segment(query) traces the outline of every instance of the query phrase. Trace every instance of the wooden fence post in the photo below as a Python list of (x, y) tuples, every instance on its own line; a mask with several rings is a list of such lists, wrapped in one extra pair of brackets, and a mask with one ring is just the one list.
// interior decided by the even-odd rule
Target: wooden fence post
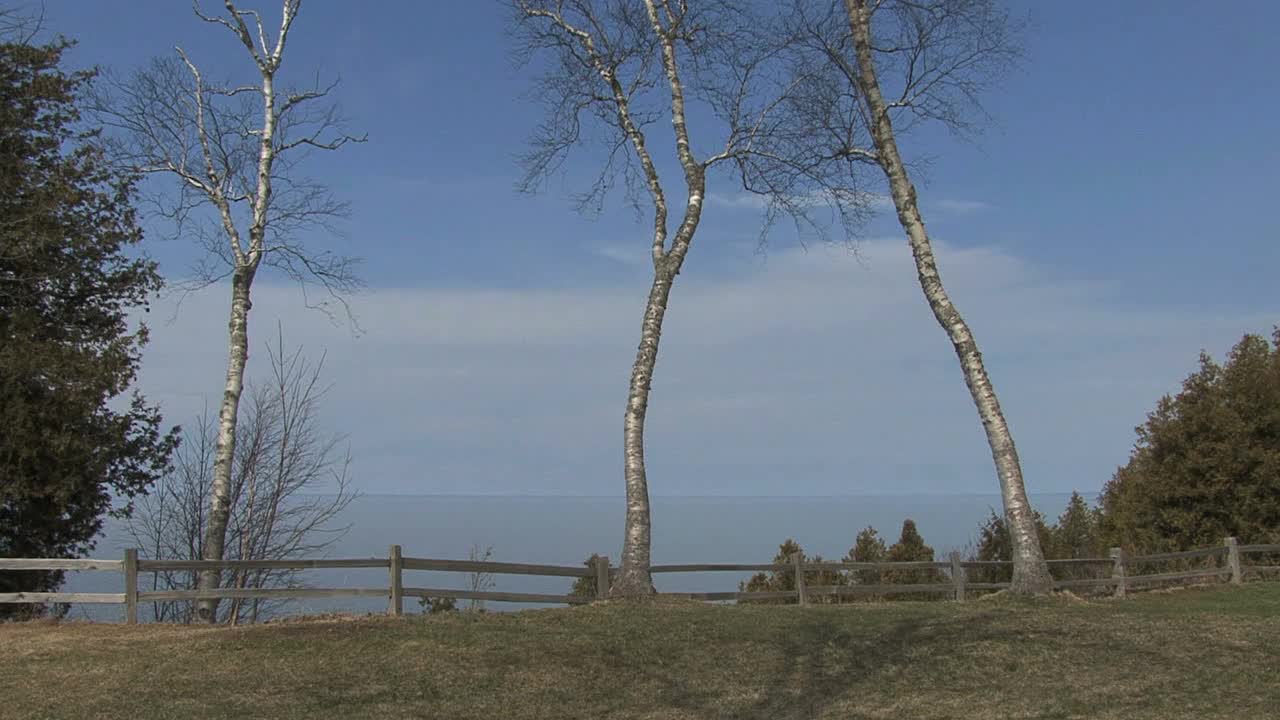
[(1230, 570), (1230, 582), (1233, 584), (1242, 584), (1243, 580), (1242, 569), (1237, 538), (1233, 537), (1226, 537), (1224, 543), (1228, 549), (1227, 560), (1228, 567)]
[(963, 602), (966, 600), (965, 579), (961, 562), (961, 557), (958, 551), (950, 552), (951, 576), (954, 588), (954, 599), (958, 602)]
[(808, 604), (808, 597), (805, 576), (803, 570), (804, 559), (802, 553), (797, 552), (793, 554), (791, 558), (793, 566), (793, 570), (799, 605), (804, 606)]
[(597, 599), (602, 600), (607, 599), (610, 588), (609, 559), (607, 556), (596, 556), (595, 564)]
[(390, 600), (389, 601), (388, 614), (394, 616), (399, 616), (403, 614), (403, 594), (402, 573), (403, 563), (402, 559), (401, 546), (397, 544), (392, 544), (389, 549)]
[(1110, 549), (1110, 556), (1113, 560), (1113, 566), (1112, 577), (1116, 585), (1114, 593), (1116, 597), (1122, 598), (1126, 596), (1127, 590), (1127, 577), (1125, 563), (1125, 557), (1123, 549), (1119, 547), (1114, 547)]
[(126, 624), (133, 625), (137, 624), (137, 584), (138, 578), (137, 549), (130, 548), (125, 550), (124, 559), (124, 568)]

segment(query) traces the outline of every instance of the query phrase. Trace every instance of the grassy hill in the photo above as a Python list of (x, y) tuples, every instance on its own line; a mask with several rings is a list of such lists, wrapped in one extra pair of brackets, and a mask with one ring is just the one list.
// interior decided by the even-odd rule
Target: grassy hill
[(604, 605), (509, 614), (315, 619), (232, 629), (194, 627), (35, 623), (0, 625), (0, 717), (11, 718), (653, 718), (1280, 718), (1280, 582), (1141, 595), (1124, 601), (896, 603), (807, 608), (684, 604)]

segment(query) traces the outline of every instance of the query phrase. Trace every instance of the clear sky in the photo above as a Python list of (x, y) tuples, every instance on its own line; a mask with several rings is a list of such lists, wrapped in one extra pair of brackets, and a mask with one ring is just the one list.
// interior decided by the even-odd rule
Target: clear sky
[[(1086, 9), (1078, 3), (1031, 2), (1014, 5), (1031, 20), (1024, 65), (984, 99), (994, 122), (975, 144), (932, 131), (902, 141), (911, 158), (931, 158), (928, 175), (917, 180), (927, 221), (939, 244), (944, 278), (977, 334), (1022, 453), (1030, 492), (1096, 491), (1125, 458), (1147, 410), (1192, 370), (1201, 348), (1219, 356), (1245, 332), (1268, 333), (1280, 317), (1274, 274), (1280, 258), (1280, 222), (1272, 209), (1280, 180), (1278, 3), (1236, 2), (1227, 10), (1200, 2), (1127, 0)], [(309, 165), (353, 206), (343, 246), (362, 259), (367, 291), (352, 300), (364, 333), (358, 337), (302, 306), (300, 295), (278, 277), (262, 276), (253, 310), (251, 375), (261, 374), (264, 342), (281, 319), (288, 341), (327, 358), (326, 423), (349, 436), (359, 485), (366, 492), (621, 495), (621, 413), (648, 280), (646, 224), (616, 200), (598, 218), (577, 217), (560, 183), (533, 197), (515, 193), (516, 155), (541, 113), (527, 95), (531, 74), (511, 61), (500, 2), (305, 2), (291, 38), (285, 76), (342, 77), (337, 96), (366, 142)], [(649, 415), (651, 491), (663, 495), (785, 495), (996, 491), (994, 471), (951, 348), (918, 294), (907, 247), (889, 212), (865, 227), (857, 261), (841, 248), (799, 248), (783, 236), (758, 253), (759, 212), (724, 178), (713, 179), (705, 218), (673, 297)], [(180, 44), (215, 77), (253, 77), (243, 51), (223, 28), (203, 24), (178, 0), (48, 1), (48, 27), (80, 41), (71, 62), (125, 71)], [(214, 287), (176, 306), (170, 297), (152, 315), (153, 341), (140, 385), (178, 423), (217, 403), (225, 365), (226, 289)], [(184, 277), (195, 254), (189, 242), (162, 242), (154, 232), (147, 246), (170, 278)]]

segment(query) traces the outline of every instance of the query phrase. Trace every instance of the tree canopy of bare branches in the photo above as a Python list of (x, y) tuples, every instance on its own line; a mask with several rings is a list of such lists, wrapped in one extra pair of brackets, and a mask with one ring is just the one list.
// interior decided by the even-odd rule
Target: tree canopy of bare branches
[[(651, 593), (648, 484), (644, 462), (644, 425), (664, 318), (672, 289), (702, 219), (709, 173), (724, 168), (744, 190), (764, 197), (768, 208), (765, 227), (785, 214), (804, 227), (826, 232), (819, 209), (830, 209), (846, 235), (864, 216), (871, 196), (859, 190), (855, 166), (867, 159), (855, 154), (814, 153), (784, 120), (783, 106), (806, 82), (789, 80), (785, 49), (772, 19), (761, 17), (744, 4), (719, 0), (512, 0), (514, 24), (522, 58), (544, 57), (547, 63), (535, 89), (546, 105), (546, 118), (534, 133), (523, 161), (526, 173), (522, 188), (531, 190), (560, 169), (572, 151), (586, 146), (597, 152), (600, 170), (586, 191), (576, 197), (579, 209), (595, 209), (621, 179), (638, 211), (646, 204), (653, 216), (649, 246), (654, 271), (624, 413), (624, 471), (627, 511), (620, 571), (611, 592), (621, 596)], [(660, 121), (670, 122), (670, 139), (658, 125)], [(673, 168), (684, 186), (670, 182)]]
[(985, 431), (997, 472), (1014, 547), (1013, 593), (1044, 594), (1052, 589), (1013, 438), (972, 332), (945, 290), (906, 161), (899, 150), (898, 140), (920, 123), (936, 122), (963, 136), (979, 130), (976, 120), (984, 117), (980, 95), (1019, 58), (1018, 27), (994, 0), (845, 0), (817, 3), (795, 0), (786, 16), (784, 33), (795, 72), (806, 91), (796, 94), (783, 111), (800, 142), (813, 155), (857, 155), (882, 173), (914, 258), (920, 286), (936, 318), (950, 339)]
[[(305, 231), (332, 230), (331, 222), (347, 210), (323, 184), (303, 175), (300, 163), (313, 151), (332, 151), (362, 139), (346, 134), (338, 108), (329, 97), (334, 86), (318, 84), (295, 90), (277, 86), (288, 39), (301, 7), (301, 0), (283, 0), (279, 26), (272, 38), (260, 13), (224, 0), (224, 13), (207, 14), (196, 0), (193, 11), (201, 21), (227, 30), (256, 69), (252, 82), (222, 83), (206, 76), (198, 62), (179, 47), (175, 57), (161, 58), (120, 81), (97, 104), (100, 122), (117, 132), (123, 158), (136, 172), (171, 177), (176, 187), (155, 197), (156, 209), (173, 222), (178, 233), (196, 237), (208, 251), (209, 262), (196, 269), (197, 282), (207, 283), (231, 277), (227, 374), (219, 416), (208, 517), (203, 547), (205, 559), (222, 559), (233, 481), (237, 416), (248, 353), (248, 321), (252, 283), (261, 267), (275, 268), (301, 284), (316, 283), (345, 309), (343, 294), (357, 287), (353, 258), (326, 251), (313, 251), (300, 240)], [(201, 602), (201, 616), (212, 622), (216, 616), (217, 600)], [(220, 575), (208, 572), (200, 587), (215, 588)]]
[[(347, 529), (338, 524), (338, 517), (354, 497), (349, 476), (350, 456), (341, 436), (324, 433), (320, 427), (320, 407), (327, 390), (320, 380), (324, 360), (308, 361), (299, 349), (287, 351), (281, 334), (273, 347), (267, 347), (272, 372), (264, 383), (250, 383), (239, 424), (224, 559), (249, 560), (313, 557), (330, 547)], [(147, 559), (192, 560), (203, 558), (217, 440), (217, 424), (206, 413), (184, 434), (173, 470), (139, 501), (137, 511), (129, 524), (129, 532)], [(296, 569), (223, 570), (220, 580), (227, 588), (297, 587)], [(233, 624), (257, 621), (273, 613), (275, 601), (234, 600), (219, 608), (218, 622)], [(161, 571), (153, 574), (154, 589), (193, 590), (199, 579), (194, 572)], [(154, 607), (156, 621), (190, 622), (195, 614), (187, 603), (163, 602)]]

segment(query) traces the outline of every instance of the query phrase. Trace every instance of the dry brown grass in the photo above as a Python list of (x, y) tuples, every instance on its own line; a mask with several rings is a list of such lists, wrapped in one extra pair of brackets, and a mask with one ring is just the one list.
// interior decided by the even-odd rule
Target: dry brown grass
[(35, 623), (0, 626), (0, 717), (11, 718), (750, 718), (1259, 718), (1280, 717), (1280, 584), (1257, 584), (1239, 588), (1207, 588), (1114, 601), (1055, 599), (1028, 604), (999, 598), (980, 603), (894, 603), (815, 607), (707, 606), (695, 603), (604, 603), (588, 607), (504, 614), (385, 618), (327, 617), (232, 629), (194, 627)]

